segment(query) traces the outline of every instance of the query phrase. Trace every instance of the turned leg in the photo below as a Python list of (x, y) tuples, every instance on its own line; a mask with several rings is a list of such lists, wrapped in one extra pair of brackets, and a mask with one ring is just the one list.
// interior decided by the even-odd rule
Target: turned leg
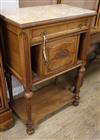
[(32, 99), (33, 93), (29, 91), (30, 92), (25, 92), (26, 106), (27, 120), (26, 125), (27, 129), (26, 130), (29, 135), (34, 133), (34, 131), (32, 119)]
[(12, 86), (12, 80), (11, 75), (8, 71), (6, 74), (7, 88), (8, 86), (9, 95), (10, 99), (9, 104), (12, 108), (12, 106), (14, 103), (13, 95)]
[(75, 90), (75, 94), (73, 104), (74, 106), (78, 106), (79, 104), (80, 94), (79, 96), (80, 92), (80, 88), (83, 82), (84, 75), (85, 71), (85, 67), (83, 66), (81, 67), (80, 67), (77, 79), (76, 84)]

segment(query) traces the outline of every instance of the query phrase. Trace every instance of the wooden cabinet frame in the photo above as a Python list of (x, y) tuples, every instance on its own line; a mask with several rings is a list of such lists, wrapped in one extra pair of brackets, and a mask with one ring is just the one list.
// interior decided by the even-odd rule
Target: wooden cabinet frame
[[(85, 71), (86, 57), (87, 55), (88, 43), (90, 28), (91, 17), (89, 17), (88, 20), (86, 28), (82, 28), (78, 30), (78, 28), (76, 28), (75, 32), (74, 32), (70, 30), (68, 33), (66, 31), (66, 35), (69, 36), (71, 35), (83, 33), (81, 44), (80, 59), (82, 61), (79, 61), (71, 66), (61, 71), (58, 70), (55, 74), (51, 75), (46, 76), (48, 77), (41, 78), (37, 81), (33, 81), (35, 80), (34, 74), (32, 77), (31, 59), (30, 46), (32, 43), (30, 39), (31, 31), (30, 33), (31, 28), (26, 29), (22, 29), (18, 27), (16, 27), (8, 23), (6, 23), (6, 27), (5, 25), (7, 35), (8, 35), (7, 39), (8, 45), (7, 44), (8, 49), (6, 47), (6, 51), (9, 49), (9, 52), (7, 56), (8, 56), (9, 60), (8, 63), (6, 60), (6, 63), (7, 81), (10, 94), (10, 104), (12, 104), (12, 107), (19, 116), (26, 122), (27, 126), (27, 133), (30, 134), (34, 132), (34, 127), (42, 118), (42, 117), (47, 115), (49, 113), (56, 110), (68, 102), (73, 102), (73, 103), (75, 106), (79, 104), (79, 96), (80, 88), (82, 84)], [(64, 98), (67, 98), (66, 101), (61, 103), (60, 106), (56, 106), (58, 107), (49, 111), (51, 112), (46, 112), (42, 114), (42, 111), (41, 113), (43, 116), (36, 116), (37, 119), (33, 120), (34, 116), (32, 113), (32, 101), (35, 97), (32, 92), (32, 85), (36, 85), (43, 82), (58, 76), (68, 71), (72, 70), (73, 69), (78, 69), (78, 74), (76, 83), (75, 87), (76, 87), (74, 99), (73, 96), (70, 92), (68, 95), (70, 97), (68, 97), (64, 95), (64, 97), (61, 94), (58, 95), (61, 96)], [(26, 101), (22, 99), (23, 101), (23, 103), (19, 101), (15, 101), (14, 105), (13, 102), (14, 102), (13, 97), (12, 89), (11, 76), (12, 74), (15, 75), (18, 80), (23, 84), (25, 92), (24, 96), (26, 100)], [(17, 51), (16, 49), (16, 53), (18, 56), (19, 61), (17, 64), (17, 58), (12, 56), (15, 51), (13, 45), (12, 39), (12, 37), (15, 44), (19, 44), (17, 47), (19, 53), (17, 54)], [(22, 106), (24, 110), (23, 112), (21, 111), (19, 106)], [(49, 95), (49, 89), (46, 89), (46, 91)], [(37, 99), (41, 99), (41, 97), (36, 97), (36, 101)], [(25, 114), (25, 105), (26, 103), (26, 110), (27, 112)], [(20, 68), (20, 70), (19, 72), (17, 68)], [(45, 23), (45, 27), (49, 25), (48, 24), (46, 25)], [(42, 95), (40, 94), (36, 94), (40, 96)], [(64, 24), (63, 21), (62, 24)], [(56, 22), (55, 25), (57, 24)], [(31, 98), (34, 97), (33, 99)], [(23, 104), (24, 102), (24, 105), (21, 104)], [(16, 63), (16, 67), (15, 65)], [(24, 111), (24, 115), (23, 113)]]
[[(26, 22), (22, 24), (13, 20), (7, 19), (4, 14), (5, 18), (1, 18), (2, 27), (4, 34), (5, 43), (3, 47), (5, 59), (6, 78), (7, 80), (8, 88), (10, 95), (10, 104), (13, 109), (17, 114), (25, 123), (27, 128), (26, 130), (28, 134), (32, 134), (36, 125), (43, 119), (49, 115), (60, 109), (71, 102), (75, 106), (79, 105), (80, 93), (80, 89), (82, 85), (84, 77), (87, 54), (89, 46), (89, 42), (91, 23), (92, 18), (97, 14), (92, 11), (88, 11), (87, 13), (83, 12), (80, 16), (76, 11), (76, 15), (72, 14), (68, 17), (64, 11), (65, 15), (63, 18), (62, 13), (59, 18), (55, 18), (46, 20), (42, 19), (41, 22), (39, 21), (36, 23), (32, 18), (32, 22)], [(56, 78), (61, 75), (69, 71), (74, 70), (72, 69), (77, 69), (77, 76), (75, 80), (74, 87), (75, 85), (75, 91), (74, 89), (75, 95), (72, 90), (64, 89), (55, 83), (54, 84), (42, 89), (44, 90), (37, 91), (37, 95), (35, 92), (32, 92), (32, 86), (34, 86), (49, 80), (53, 78)], [(46, 49), (45, 51), (44, 47), (48, 49), (46, 39), (47, 38), (49, 46), (50, 51), (52, 51), (55, 66), (57, 62), (56, 72), (54, 69), (50, 72), (48, 71), (45, 76), (45, 72), (39, 74), (32, 69), (32, 62), (36, 64), (35, 66), (37, 67), (37, 63), (35, 63), (35, 59), (32, 59), (32, 47), (35, 52), (35, 47), (38, 47), (38, 50), (36, 54), (39, 64), (41, 63), (42, 66), (47, 68), (47, 63), (44, 64), (44, 54), (46, 54)], [(24, 88), (24, 92), (22, 97), (14, 101), (12, 89), (12, 82), (11, 75), (13, 75), (20, 81)], [(71, 44), (72, 50), (69, 51), (70, 55), (74, 60), (71, 59), (70, 65), (67, 65), (65, 58), (69, 54), (64, 51), (67, 49), (67, 52)], [(42, 52), (39, 58), (39, 53), (42, 46)], [(59, 64), (64, 60), (63, 67)], [(59, 10), (63, 8), (64, 4), (59, 7)], [(34, 12), (36, 10), (33, 8), (29, 9)], [(60, 51), (60, 47), (65, 49), (62, 51)], [(71, 7), (64, 5), (70, 10)], [(56, 49), (52, 49), (52, 45), (54, 48), (56, 45)], [(41, 61), (41, 57), (43, 57), (43, 61)], [(31, 14), (28, 18), (30, 19)], [(58, 6), (56, 4), (57, 8), (58, 10)], [(51, 59), (51, 56), (48, 57)], [(59, 59), (59, 62), (56, 60)], [(49, 7), (52, 8), (52, 6)], [(60, 61), (61, 58), (61, 62)]]

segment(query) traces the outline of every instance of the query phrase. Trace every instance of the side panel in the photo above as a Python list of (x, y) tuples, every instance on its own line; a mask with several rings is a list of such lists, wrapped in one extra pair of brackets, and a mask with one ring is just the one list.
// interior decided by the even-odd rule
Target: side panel
[(11, 31), (7, 29), (6, 32), (5, 36), (6, 34), (6, 46), (5, 44), (6, 48), (6, 51), (5, 49), (7, 56), (6, 54), (7, 60), (6, 58), (7, 64), (12, 73), (20, 80), (22, 79), (22, 74), (21, 63), (21, 59), (20, 54), (21, 56), (20, 51), (19, 44), (18, 35)]

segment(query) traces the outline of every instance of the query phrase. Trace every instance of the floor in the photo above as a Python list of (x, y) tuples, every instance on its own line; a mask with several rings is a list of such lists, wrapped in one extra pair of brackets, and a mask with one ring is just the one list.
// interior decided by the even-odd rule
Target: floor
[(16, 117), (16, 122), (15, 126), (7, 131), (3, 132), (0, 133), (0, 140), (100, 140), (100, 60), (97, 64), (96, 60), (89, 68), (85, 77), (85, 80), (82, 88), (81, 89), (81, 98), (80, 105), (77, 107), (75, 107), (71, 106), (67, 108), (62, 110), (48, 119), (46, 120), (38, 126), (38, 128), (33, 135), (29, 136), (27, 135), (25, 131), (25, 127), (23, 123), (17, 118)]

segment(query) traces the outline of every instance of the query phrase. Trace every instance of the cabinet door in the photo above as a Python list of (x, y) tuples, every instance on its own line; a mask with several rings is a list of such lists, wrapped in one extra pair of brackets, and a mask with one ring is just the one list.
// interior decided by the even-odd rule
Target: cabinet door
[(46, 64), (45, 58), (43, 52), (43, 45), (37, 46), (37, 50), (38, 56), (37, 54), (36, 60), (39, 60), (36, 62), (37, 67), (37, 71), (38, 75), (46, 75), (54, 73), (57, 73), (59, 71), (65, 70), (70, 67), (76, 64), (77, 63), (77, 59), (79, 43), (79, 36), (73, 36), (71, 37), (56, 38), (54, 39), (48, 40), (45, 47), (45, 55), (47, 59), (47, 63)]
[(53, 41), (48, 43), (47, 46), (47, 53), (48, 63), (46, 67), (44, 64), (44, 68), (47, 73), (50, 71), (54, 71), (58, 69), (60, 69), (64, 67), (69, 65), (73, 65), (76, 61), (77, 49), (76, 43), (77, 39), (77, 37), (69, 37), (71, 38), (66, 38)]
[(33, 6), (42, 5), (55, 4), (57, 3), (57, 0), (42, 0), (44, 1), (40, 0), (19, 0), (19, 7), (28, 7)]

